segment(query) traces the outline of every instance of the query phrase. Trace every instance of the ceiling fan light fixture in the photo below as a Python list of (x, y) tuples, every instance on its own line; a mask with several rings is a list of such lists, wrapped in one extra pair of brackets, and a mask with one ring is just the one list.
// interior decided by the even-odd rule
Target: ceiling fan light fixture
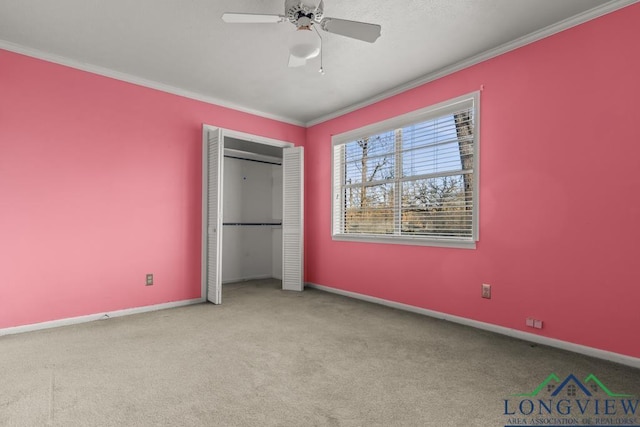
[(302, 59), (310, 59), (316, 57), (320, 52), (320, 38), (308, 27), (299, 27), (292, 33), (289, 44), (289, 51), (292, 56)]
[(380, 37), (381, 25), (328, 17), (324, 17), (324, 0), (284, 0), (284, 15), (239, 13), (231, 12), (224, 13), (222, 17), (223, 21), (229, 23), (247, 24), (280, 23), (286, 22), (294, 25), (297, 29), (291, 33), (288, 39), (289, 56), (288, 67), (300, 67), (306, 65), (307, 60), (320, 56), (320, 74), (324, 73), (322, 62), (322, 37), (318, 29), (350, 38), (372, 43)]

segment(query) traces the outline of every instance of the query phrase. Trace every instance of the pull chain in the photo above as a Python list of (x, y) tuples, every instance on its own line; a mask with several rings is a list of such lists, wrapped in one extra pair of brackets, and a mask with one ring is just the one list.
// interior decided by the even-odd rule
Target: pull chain
[(320, 74), (324, 75), (325, 73), (323, 66), (323, 40), (316, 26), (313, 26), (314, 29), (320, 40), (320, 69), (318, 70)]

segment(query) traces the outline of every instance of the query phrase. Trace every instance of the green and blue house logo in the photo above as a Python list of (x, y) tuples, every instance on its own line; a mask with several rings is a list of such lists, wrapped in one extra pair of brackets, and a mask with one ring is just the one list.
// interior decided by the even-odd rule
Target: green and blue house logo
[(639, 399), (635, 395), (613, 392), (593, 374), (589, 374), (582, 380), (572, 373), (563, 379), (553, 372), (543, 380), (532, 392), (516, 394), (504, 400), (504, 410), (503, 414), (506, 418), (505, 427), (520, 426), (557, 426), (594, 427), (613, 426), (640, 427), (640, 410)]

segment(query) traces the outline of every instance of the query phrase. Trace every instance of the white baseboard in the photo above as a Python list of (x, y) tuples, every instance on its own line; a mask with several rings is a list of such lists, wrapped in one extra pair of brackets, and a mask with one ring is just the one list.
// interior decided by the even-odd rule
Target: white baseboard
[(205, 302), (203, 298), (186, 300), (153, 305), (100, 313), (56, 320), (26, 325), (0, 329), (0, 336), (15, 334), (53, 328), (89, 322), (93, 321), (142, 313), (180, 307)]
[(398, 309), (428, 316), (508, 336), (526, 341), (557, 348), (629, 366), (640, 369), (640, 358), (633, 357), (603, 350), (538, 335), (518, 330), (487, 323), (465, 318), (436, 311), (387, 300), (375, 297), (307, 282), (305, 286), (312, 288)]

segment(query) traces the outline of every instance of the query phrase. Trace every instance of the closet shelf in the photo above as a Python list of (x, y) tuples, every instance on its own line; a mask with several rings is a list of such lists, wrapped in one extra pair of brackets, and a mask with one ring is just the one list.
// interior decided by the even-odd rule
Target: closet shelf
[(223, 226), (281, 226), (283, 222), (225, 222), (224, 221)]

